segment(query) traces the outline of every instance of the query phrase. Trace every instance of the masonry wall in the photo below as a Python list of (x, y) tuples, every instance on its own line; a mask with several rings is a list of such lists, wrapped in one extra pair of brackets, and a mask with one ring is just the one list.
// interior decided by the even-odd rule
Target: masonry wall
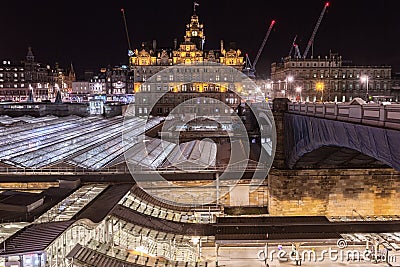
[(269, 203), (269, 214), (277, 216), (302, 215), (349, 216), (357, 216), (358, 213), (363, 216), (380, 215), (393, 215), (400, 214), (400, 173), (392, 169), (342, 170), (325, 169), (315, 170), (279, 170), (275, 169), (270, 172), (269, 178), (269, 190), (270, 194)]

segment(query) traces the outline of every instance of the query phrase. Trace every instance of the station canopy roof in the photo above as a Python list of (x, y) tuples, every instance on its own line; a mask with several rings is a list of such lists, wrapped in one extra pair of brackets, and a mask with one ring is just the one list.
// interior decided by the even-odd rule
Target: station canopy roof
[(212, 142), (195, 140), (190, 142), (178, 144), (154, 138), (144, 137), (144, 132), (162, 123), (164, 118), (155, 117), (148, 120), (136, 117), (125, 118), (121, 115), (112, 118), (94, 117), (83, 118), (75, 116), (58, 117), (51, 117), (42, 119), (22, 117), (12, 119), (18, 122), (24, 121), (24, 123), (0, 128), (0, 162), (17, 167), (31, 169), (41, 169), (56, 166), (69, 166), (82, 168), (95, 171), (116, 165), (125, 161), (126, 155), (129, 162), (146, 168), (193, 167), (202, 167), (215, 166), (216, 160), (217, 146)]
[[(19, 124), (11, 127), (4, 127), (0, 129), (0, 162), (17, 167), (34, 169), (38, 169), (48, 167), (62, 163), (93, 170), (99, 170), (108, 166), (116, 160), (122, 158), (126, 149), (129, 149), (137, 142), (135, 138), (143, 134), (143, 132), (161, 123), (164, 118), (153, 118), (149, 120), (134, 117), (127, 119), (121, 116), (106, 119), (102, 117), (95, 117), (83, 118), (75, 116), (67, 116), (69, 117), (50, 118), (42, 121), (33, 119), (32, 123)], [(123, 138), (132, 138), (133, 142), (123, 142)]]

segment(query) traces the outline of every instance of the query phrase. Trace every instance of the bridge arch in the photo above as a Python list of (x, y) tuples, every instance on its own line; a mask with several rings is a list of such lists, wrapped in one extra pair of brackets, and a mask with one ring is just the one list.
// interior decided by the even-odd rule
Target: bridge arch
[(286, 113), (284, 117), (285, 125), (285, 153), (287, 164), (292, 169), (300, 159), (310, 153), (325, 147), (333, 148), (334, 147), (357, 151), (369, 157), (377, 160), (397, 170), (400, 170), (400, 131), (395, 130), (369, 126), (353, 123), (324, 119), (313, 117), (294, 114)]

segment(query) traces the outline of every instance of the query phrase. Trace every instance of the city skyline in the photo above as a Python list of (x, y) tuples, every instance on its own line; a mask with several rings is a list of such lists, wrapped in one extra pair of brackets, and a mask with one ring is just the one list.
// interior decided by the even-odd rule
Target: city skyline
[[(132, 48), (139, 48), (142, 42), (150, 42), (156, 38), (159, 47), (172, 47), (174, 38), (178, 38), (178, 42), (182, 41), (185, 27), (193, 12), (193, 1), (162, 1), (133, 3), (126, 1), (114, 1), (101, 6), (88, 0), (83, 3), (70, 1), (61, 8), (56, 8), (56, 3), (49, 1), (36, 1), (32, 3), (8, 3), (4, 6), (5, 14), (1, 19), (3, 25), (10, 25), (2, 28), (2, 35), (6, 37), (0, 45), (0, 59), (20, 60), (24, 58), (27, 47), (31, 46), (38, 61), (53, 65), (56, 61), (66, 68), (72, 61), (78, 75), (82, 75), (83, 71), (87, 69), (95, 71), (101, 67), (128, 63), (127, 51), (128, 47), (120, 8), (125, 9)], [(231, 42), (235, 42), (237, 48), (254, 59), (271, 20), (275, 19), (277, 22), (264, 49), (257, 67), (259, 76), (269, 75), (270, 64), (288, 55), (294, 36), (298, 34), (298, 42), (301, 52), (303, 52), (320, 13), (325, 2), (317, 0), (291, 3), (266, 3), (258, 1), (248, 5), (226, 1), (213, 2), (208, 0), (199, 0), (197, 11), (201, 23), (204, 23), (206, 39), (205, 49), (218, 49), (220, 39), (224, 40), (227, 45)], [(392, 65), (393, 71), (398, 72), (400, 68), (400, 56), (396, 48), (397, 40), (395, 15), (398, 4), (394, 1), (354, 1), (350, 3), (336, 0), (331, 2), (315, 38), (314, 55), (328, 56), (330, 50), (341, 54), (344, 60), (350, 60), (359, 65)]]

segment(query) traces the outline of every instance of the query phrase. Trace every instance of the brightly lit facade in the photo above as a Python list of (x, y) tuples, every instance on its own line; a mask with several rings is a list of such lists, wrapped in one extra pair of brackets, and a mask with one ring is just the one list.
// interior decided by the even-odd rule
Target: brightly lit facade
[(135, 91), (138, 91), (142, 83), (144, 83), (148, 78), (166, 68), (173, 65), (184, 64), (215, 63), (220, 63), (227, 66), (230, 66), (239, 70), (242, 70), (244, 65), (244, 58), (241, 51), (232, 48), (226, 49), (222, 40), (219, 49), (214, 50), (204, 50), (205, 39), (204, 26), (199, 22), (199, 18), (195, 13), (191, 18), (190, 23), (186, 25), (186, 33), (184, 37), (184, 41), (178, 46), (177, 40), (175, 38), (174, 46), (173, 48), (163, 49), (158, 49), (155, 40), (151, 47), (146, 47), (144, 43), (143, 43), (141, 48), (134, 50), (132, 55), (129, 60), (131, 70), (133, 70), (134, 80), (135, 81), (134, 86)]
[[(135, 112), (137, 116), (145, 116), (148, 114), (155, 116), (167, 116), (174, 108), (182, 103), (192, 99), (200, 102), (199, 98), (203, 98), (202, 107), (204, 109), (206, 104), (210, 108), (209, 114), (216, 114), (228, 115), (241, 104), (242, 98), (236, 93), (243, 93), (243, 95), (250, 95), (249, 90), (243, 87), (247, 86), (241, 83), (237, 77), (238, 73), (234, 68), (228, 68), (221, 65), (190, 65), (188, 66), (183, 64), (170, 69), (167, 69), (156, 74), (152, 79), (141, 85), (136, 95), (135, 106)], [(226, 107), (222, 109), (216, 106), (217, 103), (225, 103)], [(197, 113), (195, 109), (189, 110), (186, 112)]]
[(357, 97), (364, 99), (368, 97), (372, 100), (378, 98), (393, 98), (391, 94), (391, 66), (362, 66), (350, 64), (341, 59), (343, 58), (335, 53), (328, 56), (308, 59), (287, 57), (281, 62), (272, 64), (271, 69), (271, 75), (272, 85), (276, 96), (281, 97), (286, 97), (294, 101), (328, 101), (345, 102)]
[(30, 47), (29, 48), (25, 60), (21, 62), (15, 62), (8, 60), (3, 60), (0, 64), (0, 101), (26, 101), (31, 93), (32, 97), (31, 101), (51, 100), (55, 98), (57, 91), (59, 91), (63, 94), (66, 94), (72, 87), (72, 82), (75, 81), (75, 73), (72, 64), (68, 74), (57, 65), (53, 68), (48, 65), (36, 62), (34, 55)]

